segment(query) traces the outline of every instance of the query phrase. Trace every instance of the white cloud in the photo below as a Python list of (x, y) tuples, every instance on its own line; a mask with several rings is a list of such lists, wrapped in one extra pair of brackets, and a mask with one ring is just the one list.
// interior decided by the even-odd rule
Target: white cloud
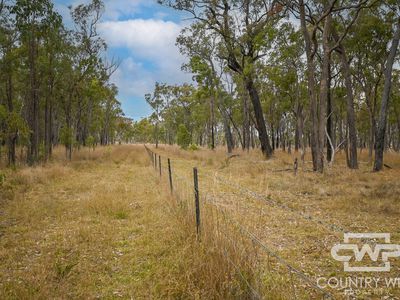
[(143, 66), (141, 63), (135, 62), (130, 56), (122, 61), (120, 67), (113, 75), (112, 80), (118, 87), (121, 92), (122, 93), (127, 96), (132, 96), (143, 97), (148, 91), (151, 75)]
[(109, 46), (115, 49), (119, 49), (124, 48), (130, 50), (131, 56), (123, 60), (118, 71), (114, 75), (113, 80), (119, 87), (122, 94), (143, 98), (144, 94), (152, 92), (154, 85), (156, 81), (174, 84), (190, 81), (190, 76), (181, 72), (181, 66), (185, 59), (179, 52), (178, 48), (175, 45), (176, 38), (182, 28), (179, 24), (169, 21), (150, 19), (135, 19), (124, 21), (109, 21), (101, 23), (99, 27), (99, 31)]
[(152, 1), (146, 0), (106, 0), (105, 3), (105, 11), (104, 18), (108, 20), (118, 20), (120, 17), (125, 16), (131, 16), (139, 12), (141, 7), (147, 5)]
[[(162, 20), (167, 16), (166, 12), (158, 10), (156, 0), (105, 0), (105, 11), (103, 17), (104, 21), (98, 24), (98, 32), (107, 43), (110, 49), (109, 54), (121, 58), (121, 64), (118, 70), (112, 75), (112, 81), (119, 87), (119, 97), (122, 101), (128, 115), (131, 114), (143, 116), (147, 115), (150, 110), (144, 99), (144, 94), (153, 92), (155, 81), (171, 84), (178, 84), (191, 81), (191, 76), (181, 71), (181, 66), (185, 60), (175, 45), (176, 39), (181, 30), (185, 26), (185, 22), (178, 23)], [(70, 4), (74, 7), (80, 4), (87, 4), (91, 0), (55, 0), (56, 9), (62, 14), (66, 23), (72, 27), (72, 23), (67, 6)], [(152, 19), (143, 19), (135, 17), (141, 15)]]
[[(141, 12), (142, 8), (155, 4), (148, 0), (104, 0), (105, 9), (102, 18), (104, 20), (109, 20), (114, 21), (124, 17), (131, 17)], [(72, 21), (70, 15), (70, 11), (68, 7), (70, 5), (74, 8), (81, 4), (89, 4), (92, 0), (55, 0), (55, 6), (57, 10), (62, 16), (65, 22), (72, 25)]]
[(170, 59), (172, 54), (174, 59), (179, 56), (175, 44), (176, 38), (182, 28), (181, 26), (173, 22), (153, 19), (131, 19), (133, 20), (121, 21), (109, 21), (101, 23), (99, 27), (99, 31), (111, 47), (122, 47), (129, 48), (135, 55), (139, 55), (145, 58), (155, 58), (159, 60), (167, 55)]

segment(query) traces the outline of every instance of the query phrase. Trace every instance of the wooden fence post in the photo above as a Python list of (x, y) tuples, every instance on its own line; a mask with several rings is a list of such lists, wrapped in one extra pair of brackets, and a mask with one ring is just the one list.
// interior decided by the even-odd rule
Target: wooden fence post
[(156, 171), (157, 165), (157, 156), (154, 152), (154, 167)]
[(200, 231), (200, 208), (199, 197), (198, 178), (198, 172), (197, 168), (195, 168), (193, 169), (194, 181), (194, 189), (195, 199), (196, 217), (196, 228), (198, 237), (199, 237)]
[(168, 159), (168, 165), (169, 177), (170, 189), (171, 193), (173, 193), (173, 189), (172, 176), (171, 165), (169, 157)]
[(162, 165), (161, 161), (161, 157), (159, 154), (159, 173), (161, 178), (162, 174), (162, 166), (161, 163)]

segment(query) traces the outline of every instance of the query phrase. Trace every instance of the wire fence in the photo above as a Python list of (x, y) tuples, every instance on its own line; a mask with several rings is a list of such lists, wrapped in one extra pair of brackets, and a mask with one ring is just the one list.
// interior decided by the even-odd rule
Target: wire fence
[[(237, 183), (230, 179), (225, 178), (224, 176), (213, 174), (207, 174), (203, 171), (201, 175), (203, 178), (207, 178), (213, 181), (217, 181), (221, 184), (226, 186), (230, 189), (234, 189), (240, 192), (241, 195), (245, 196), (261, 201), (266, 204), (270, 206), (284, 210), (305, 220), (318, 226), (323, 227), (329, 231), (339, 233), (344, 233), (349, 231), (344, 227), (325, 220), (321, 218), (294, 208), (269, 196), (263, 195), (259, 193), (249, 189)], [(173, 158), (175, 159), (169, 161), (180, 162), (185, 163), (187, 161), (180, 159)], [(259, 161), (250, 161), (254, 163)], [(296, 169), (296, 162), (295, 164), (295, 171)], [(287, 170), (292, 170), (290, 169), (284, 169)]]
[[(228, 210), (221, 206), (216, 196), (209, 191), (200, 188), (199, 176), (199, 172), (198, 168), (194, 167), (192, 176), (185, 176), (174, 171), (173, 166), (173, 162), (178, 161), (184, 161), (169, 158), (156, 153), (145, 145), (146, 150), (153, 167), (160, 180), (166, 180), (170, 191), (181, 207), (195, 226), (197, 237), (199, 241), (209, 233), (203, 228), (206, 227), (201, 216), (206, 213), (217, 225), (217, 230), (216, 234), (230, 243), (235, 248), (239, 248), (239, 243), (232, 238), (233, 235), (239, 233), (241, 237), (250, 241), (256, 252), (256, 247), (267, 256), (268, 267), (272, 258), (281, 266), (282, 271), (286, 270), (290, 280), (289, 286), (292, 290), (293, 299), (297, 299), (296, 287), (300, 287), (306, 288), (309, 293), (315, 296), (312, 298), (331, 299), (336, 298), (328, 291), (321, 288), (304, 272), (290, 263), (265, 243), (252, 231), (241, 223), (230, 216)], [(201, 173), (201, 178), (213, 179), (230, 188), (234, 188), (244, 195), (263, 202), (276, 208), (284, 210), (296, 215), (301, 218), (308, 221), (322, 226), (329, 230), (336, 232), (344, 232), (343, 228), (325, 221), (321, 219), (304, 213), (272, 199), (219, 176)], [(262, 299), (266, 297), (262, 293), (262, 280), (250, 282), (242, 272), (238, 264), (230, 257), (228, 252), (225, 249), (222, 253), (227, 261), (231, 264), (248, 289), (250, 299)], [(293, 275), (304, 284), (294, 284)], [(258, 263), (261, 263), (261, 259), (258, 259)], [(271, 271), (270, 266), (267, 270)]]

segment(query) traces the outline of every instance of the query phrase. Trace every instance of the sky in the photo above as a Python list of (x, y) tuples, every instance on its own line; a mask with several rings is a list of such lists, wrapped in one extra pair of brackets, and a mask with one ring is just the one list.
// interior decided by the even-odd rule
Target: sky
[[(192, 75), (182, 71), (181, 66), (187, 59), (180, 54), (175, 44), (177, 36), (188, 22), (188, 16), (178, 11), (159, 5), (156, 0), (103, 0), (105, 4), (105, 11), (102, 19), (98, 27), (98, 32), (108, 45), (107, 55), (109, 59), (113, 58), (121, 63), (119, 68), (113, 75), (111, 80), (119, 89), (118, 99), (121, 103), (125, 115), (134, 119), (138, 120), (151, 114), (151, 110), (144, 99), (144, 94), (152, 92), (156, 81), (173, 85), (191, 81)], [(64, 18), (64, 22), (68, 25), (72, 24), (69, 14), (68, 5), (76, 6), (83, 3), (88, 3), (90, 0), (54, 0), (55, 7)]]

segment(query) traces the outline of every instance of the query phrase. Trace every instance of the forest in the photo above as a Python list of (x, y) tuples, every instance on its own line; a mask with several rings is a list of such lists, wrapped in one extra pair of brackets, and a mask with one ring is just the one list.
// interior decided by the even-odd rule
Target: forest
[(116, 141), (119, 135), (130, 122), (123, 114), (120, 103), (117, 99), (118, 89), (109, 79), (118, 66), (118, 61), (107, 59), (105, 55), (107, 45), (97, 32), (97, 26), (104, 10), (104, 4), (100, 1), (94, 1), (86, 5), (79, 5), (70, 9), (73, 26), (66, 26), (61, 16), (54, 8), (54, 4), (49, 0), (32, 1), (28, 0), (9, 1), (1, 0), (0, 6), (0, 156), (6, 158), (9, 166), (15, 166), (18, 161), (32, 165), (49, 160), (52, 155), (52, 149), (59, 144), (65, 146), (66, 156), (71, 159), (73, 151), (83, 146), (107, 145)]
[(182, 66), (183, 70), (194, 74), (194, 84), (172, 85), (156, 83), (153, 94), (146, 95), (146, 99), (153, 109), (153, 114), (148, 118), (134, 123), (134, 141), (172, 144), (177, 143), (186, 148), (190, 145), (206, 146), (213, 149), (219, 145), (225, 145), (229, 154), (235, 148), (259, 148), (268, 160), (277, 148), (289, 151), (300, 151), (303, 160), (306, 151), (311, 151), (314, 171), (323, 172), (325, 166), (333, 163), (336, 152), (343, 150), (346, 154), (347, 164), (350, 169), (358, 169), (358, 151), (366, 151), (375, 171), (383, 169), (383, 152), (400, 150), (400, 74), (398, 68), (399, 57), (400, 13), (397, 1), (195, 1), (177, 1), (158, 1), (170, 7), (187, 12), (194, 21), (182, 31), (176, 42), (182, 54), (188, 58), (188, 63)]

